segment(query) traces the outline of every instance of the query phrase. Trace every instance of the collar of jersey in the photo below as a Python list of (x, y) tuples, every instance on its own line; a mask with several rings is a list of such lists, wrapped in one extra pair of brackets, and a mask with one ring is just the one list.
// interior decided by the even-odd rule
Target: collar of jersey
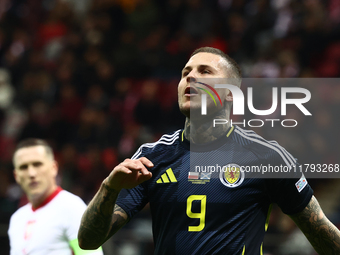
[(210, 151), (215, 150), (219, 148), (227, 142), (228, 142), (229, 139), (228, 138), (232, 133), (234, 129), (234, 126), (231, 126), (226, 132), (225, 134), (224, 134), (219, 138), (212, 142), (211, 142), (204, 144), (195, 144), (191, 143), (185, 138), (184, 133), (184, 129), (181, 133), (181, 142), (182, 146), (188, 150), (193, 151), (199, 151), (197, 152), (204, 151)]
[(35, 211), (40, 208), (44, 206), (50, 202), (55, 197), (59, 194), (59, 192), (63, 190), (62, 188), (58, 186), (56, 190), (44, 200), (42, 204), (41, 203), (38, 207), (34, 208), (32, 205), (32, 210)]

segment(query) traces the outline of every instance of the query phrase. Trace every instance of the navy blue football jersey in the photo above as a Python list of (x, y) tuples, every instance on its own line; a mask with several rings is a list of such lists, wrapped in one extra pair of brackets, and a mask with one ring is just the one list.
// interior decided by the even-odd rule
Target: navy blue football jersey
[(128, 215), (130, 219), (149, 202), (152, 216), (152, 225), (155, 248), (155, 254), (240, 254), (261, 255), (262, 244), (268, 221), (271, 204), (276, 203), (285, 214), (292, 214), (302, 211), (310, 201), (313, 191), (301, 173), (297, 171), (296, 176), (288, 178), (254, 178), (242, 168), (247, 166), (276, 165), (286, 166), (290, 168), (298, 162), (286, 150), (273, 141), (267, 141), (252, 131), (244, 130), (236, 126), (232, 126), (224, 136), (211, 143), (198, 146), (190, 144), (184, 137), (182, 129), (171, 134), (163, 135), (157, 142), (144, 144), (136, 152), (132, 159), (145, 157), (153, 162), (154, 167), (149, 169), (152, 173), (152, 178), (132, 189), (122, 190), (116, 202)]

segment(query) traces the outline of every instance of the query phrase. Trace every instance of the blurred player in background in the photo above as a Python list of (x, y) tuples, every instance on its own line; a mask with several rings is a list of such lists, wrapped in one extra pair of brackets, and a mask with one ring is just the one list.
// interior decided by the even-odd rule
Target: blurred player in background
[(79, 226), (81, 217), (86, 207), (82, 199), (57, 186), (56, 179), (58, 171), (58, 166), (51, 147), (44, 140), (36, 139), (26, 139), (18, 144), (13, 156), (14, 172), (14, 176), (16, 181), (21, 187), (27, 196), (29, 203), (19, 209), (13, 214), (11, 218), (8, 232), (10, 241), (10, 255), (17, 255), (29, 254), (34, 255), (69, 255), (73, 254), (78, 255), (88, 254), (95, 255), (103, 255), (101, 248), (90, 251), (86, 251), (79, 248), (77, 237), (77, 233)]
[[(99, 190), (84, 213), (78, 235), (80, 246), (85, 249), (93, 249), (98, 247), (114, 234), (150, 201), (154, 240), (156, 254), (242, 254), (258, 255), (262, 254), (262, 244), (268, 221), (268, 215), (272, 203), (278, 204), (283, 212), (289, 215), (300, 228), (318, 253), (323, 255), (340, 254), (340, 232), (325, 216), (304, 176), (282, 179), (264, 179), (244, 178), (240, 173), (228, 177), (225, 172), (214, 178), (213, 173), (197, 173), (190, 171), (190, 161), (194, 159), (197, 165), (216, 164), (216, 159), (224, 159), (224, 165), (232, 163), (238, 166), (248, 166), (264, 164), (291, 166), (298, 164), (295, 158), (276, 143), (267, 141), (253, 132), (242, 129), (236, 126), (224, 125), (214, 129), (211, 115), (207, 117), (193, 113), (201, 111), (200, 94), (201, 79), (230, 78), (241, 80), (241, 74), (238, 66), (231, 58), (218, 49), (205, 47), (194, 51), (182, 72), (182, 77), (178, 87), (178, 100), (180, 110), (186, 117), (184, 130), (179, 130), (171, 134), (165, 135), (157, 142), (142, 145), (131, 159), (127, 159), (113, 169), (109, 176), (104, 180)], [(215, 119), (229, 119), (231, 110), (232, 94), (227, 90), (223, 90), (220, 94), (223, 101), (223, 105), (209, 109)]]

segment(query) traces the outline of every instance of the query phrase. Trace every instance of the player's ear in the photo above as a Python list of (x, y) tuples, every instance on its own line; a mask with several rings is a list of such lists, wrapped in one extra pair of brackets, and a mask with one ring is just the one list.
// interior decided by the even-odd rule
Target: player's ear
[(14, 168), (13, 173), (14, 177), (16, 182), (19, 184), (19, 180), (15, 169)]
[(226, 101), (228, 102), (232, 102), (233, 100), (233, 96), (230, 90), (227, 90)]
[(56, 160), (54, 160), (52, 164), (53, 171), (53, 175), (56, 177), (58, 173), (58, 164)]

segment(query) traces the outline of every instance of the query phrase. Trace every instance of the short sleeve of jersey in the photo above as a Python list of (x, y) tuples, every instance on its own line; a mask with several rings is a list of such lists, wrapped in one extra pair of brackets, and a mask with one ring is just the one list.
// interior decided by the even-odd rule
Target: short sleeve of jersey
[(65, 219), (67, 219), (66, 226), (65, 224), (66, 232), (66, 236), (68, 241), (70, 241), (76, 239), (77, 237), (81, 219), (83, 214), (86, 209), (86, 205), (81, 198), (77, 197), (72, 194), (68, 194), (69, 196), (67, 215), (65, 215)]
[[(272, 203), (276, 203), (281, 209), (285, 214), (293, 214), (297, 213), (301, 211), (306, 207), (310, 200), (314, 192), (301, 172), (292, 168), (291, 172), (286, 178), (270, 179), (266, 179), (267, 186), (268, 190), (268, 194)], [(289, 159), (291, 166), (296, 165), (295, 169), (299, 169), (298, 164), (296, 159), (291, 156), (288, 152), (285, 152), (284, 157), (286, 157), (286, 161), (282, 155), (276, 154), (270, 160), (272, 165), (284, 165), (284, 167)]]
[(130, 220), (137, 212), (138, 212), (143, 209), (146, 204), (148, 203), (148, 198), (146, 192), (146, 190), (143, 184), (141, 184), (131, 189), (122, 189), (117, 199), (116, 204), (122, 208), (128, 215)]
[(271, 202), (278, 204), (278, 205), (285, 214), (294, 214), (299, 212), (303, 210), (307, 205), (312, 197), (313, 193), (312, 189), (308, 183), (305, 185), (301, 191), (299, 191), (296, 184), (299, 182), (300, 178), (296, 178), (292, 179), (291, 178), (287, 179), (268, 179), (269, 185), (268, 184), (269, 190), (269, 195)]
[(15, 233), (14, 228), (15, 222), (17, 222), (17, 212), (13, 214), (10, 219), (8, 233), (10, 245), (10, 255), (14, 255), (15, 253), (15, 244), (13, 242), (14, 236), (19, 234), (17, 233)]

